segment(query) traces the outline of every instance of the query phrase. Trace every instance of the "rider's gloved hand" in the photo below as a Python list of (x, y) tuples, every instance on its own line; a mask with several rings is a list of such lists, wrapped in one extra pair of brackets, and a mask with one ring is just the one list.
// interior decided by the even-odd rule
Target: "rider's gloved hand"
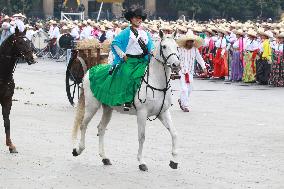
[(112, 74), (114, 71), (116, 67), (116, 65), (113, 65), (109, 70), (109, 75), (113, 75)]

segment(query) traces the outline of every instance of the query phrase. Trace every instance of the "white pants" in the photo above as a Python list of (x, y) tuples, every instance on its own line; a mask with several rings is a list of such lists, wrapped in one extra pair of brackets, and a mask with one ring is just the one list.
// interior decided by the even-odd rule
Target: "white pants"
[(189, 108), (190, 104), (190, 94), (192, 93), (193, 89), (193, 74), (189, 74), (190, 83), (186, 83), (185, 79), (185, 75), (184, 74), (180, 74), (181, 78), (180, 77), (181, 91), (180, 96), (181, 106), (184, 108)]

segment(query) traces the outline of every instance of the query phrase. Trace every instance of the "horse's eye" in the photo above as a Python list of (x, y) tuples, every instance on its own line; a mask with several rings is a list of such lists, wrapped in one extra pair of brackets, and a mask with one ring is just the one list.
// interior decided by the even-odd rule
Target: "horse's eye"
[(164, 45), (161, 47), (164, 49), (166, 49), (166, 46)]

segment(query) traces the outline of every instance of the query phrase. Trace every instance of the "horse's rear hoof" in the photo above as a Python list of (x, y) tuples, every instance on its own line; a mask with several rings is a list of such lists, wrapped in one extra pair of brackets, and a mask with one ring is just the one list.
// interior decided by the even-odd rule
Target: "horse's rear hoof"
[(77, 149), (73, 149), (72, 154), (74, 157), (75, 157), (79, 155), (76, 150)]
[(178, 167), (178, 163), (176, 163), (172, 161), (171, 160), (169, 166), (173, 169), (177, 169)]
[(9, 148), (10, 153), (18, 153), (18, 152), (14, 146), (13, 148)]
[(140, 166), (139, 164), (139, 169), (142, 171), (148, 171), (148, 169), (146, 165), (145, 164), (141, 164)]
[(106, 165), (112, 165), (109, 159), (102, 159), (103, 164)]

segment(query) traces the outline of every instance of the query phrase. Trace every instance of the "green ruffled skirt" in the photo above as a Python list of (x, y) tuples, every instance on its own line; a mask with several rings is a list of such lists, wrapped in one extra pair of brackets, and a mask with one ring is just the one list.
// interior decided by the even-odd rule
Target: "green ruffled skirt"
[(104, 64), (92, 67), (89, 71), (90, 87), (94, 95), (100, 102), (109, 106), (119, 106), (125, 103), (128, 103), (133, 101), (136, 93), (139, 88), (141, 84), (141, 78), (144, 76), (145, 70), (148, 64), (144, 58), (128, 58), (127, 62), (122, 63), (117, 66), (112, 75), (109, 75), (109, 70), (112, 66)]

